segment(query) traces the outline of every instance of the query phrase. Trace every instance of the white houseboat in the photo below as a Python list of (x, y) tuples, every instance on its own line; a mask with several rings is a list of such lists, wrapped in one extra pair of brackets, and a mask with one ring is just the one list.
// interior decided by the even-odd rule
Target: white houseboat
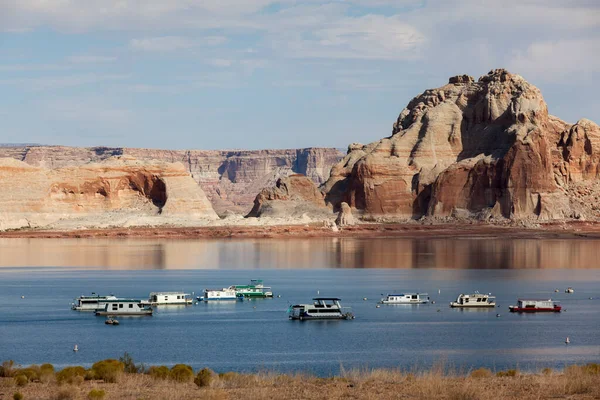
[(558, 303), (553, 301), (550, 299), (518, 299), (518, 304), (516, 305), (509, 306), (509, 310), (512, 312), (560, 312), (562, 308)]
[(235, 290), (237, 295), (242, 296), (246, 298), (262, 298), (273, 297), (273, 293), (271, 292), (270, 287), (263, 286), (263, 281), (254, 279), (251, 280), (249, 285), (234, 285), (229, 288)]
[(215, 301), (236, 300), (243, 298), (240, 296), (238, 296), (235, 290), (230, 288), (226, 288), (222, 289), (205, 289), (202, 296), (196, 298), (200, 301)]
[(75, 303), (72, 303), (71, 310), (82, 311), (95, 311), (104, 309), (106, 300), (115, 300), (118, 298), (112, 295), (106, 296), (97, 295), (93, 292), (91, 296), (80, 296), (79, 298), (75, 299)]
[(96, 315), (104, 315), (113, 316), (120, 315), (127, 316), (148, 315), (152, 315), (153, 310), (146, 301), (131, 299), (118, 299), (114, 300), (106, 300), (104, 308), (95, 312)]
[(471, 294), (461, 294), (457, 297), (456, 301), (450, 303), (450, 307), (461, 308), (479, 308), (494, 307), (496, 306), (495, 297), (490, 294), (481, 294), (477, 292)]
[(350, 312), (345, 312), (341, 306), (339, 298), (327, 298), (322, 297), (313, 299), (314, 303), (312, 304), (300, 304), (291, 306), (288, 311), (290, 320), (311, 320), (334, 319), (354, 319), (354, 315)]
[(150, 293), (148, 302), (153, 306), (162, 305), (191, 305), (193, 301), (189, 294), (182, 292), (154, 292)]
[(386, 297), (381, 299), (379, 303), (382, 304), (422, 304), (429, 303), (430, 299), (428, 293), (407, 293), (403, 294), (388, 294)]

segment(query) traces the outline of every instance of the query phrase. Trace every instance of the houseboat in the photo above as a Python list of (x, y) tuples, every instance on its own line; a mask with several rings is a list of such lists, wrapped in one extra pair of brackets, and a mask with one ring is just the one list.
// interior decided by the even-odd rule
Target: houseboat
[(96, 315), (107, 316), (114, 316), (118, 315), (129, 316), (153, 315), (153, 310), (146, 301), (131, 299), (117, 299), (115, 300), (106, 300), (104, 308), (95, 312)]
[(382, 304), (422, 304), (429, 303), (430, 299), (427, 293), (407, 293), (403, 294), (389, 294), (384, 298), (381, 299), (379, 303)]
[(457, 297), (456, 301), (450, 302), (450, 307), (457, 308), (490, 308), (496, 306), (495, 297), (490, 294), (483, 294), (476, 292), (472, 294), (461, 294)]
[(235, 290), (230, 288), (226, 288), (222, 289), (205, 289), (202, 296), (196, 298), (200, 301), (217, 301), (236, 300), (244, 298), (237, 294)]
[(565, 289), (565, 293), (571, 294), (574, 293), (574, 289), (571, 287), (567, 287), (569, 288)]
[(150, 293), (148, 302), (153, 306), (162, 305), (191, 305), (193, 301), (189, 294), (182, 292), (154, 292)]
[(558, 303), (553, 301), (550, 299), (518, 299), (517, 305), (512, 305), (508, 307), (511, 312), (560, 312), (562, 308)]
[(336, 319), (345, 319), (347, 320), (354, 319), (354, 315), (350, 312), (345, 312), (340, 303), (340, 298), (327, 298), (321, 297), (313, 299), (314, 303), (312, 304), (300, 304), (291, 306), (288, 311), (290, 320), (313, 320)]
[(262, 298), (273, 297), (273, 293), (269, 290), (272, 289), (263, 285), (263, 280), (251, 280), (249, 285), (234, 285), (229, 288), (235, 290), (237, 295), (247, 298)]
[(106, 296), (102, 296), (92, 293), (92, 296), (80, 296), (79, 298), (75, 299), (75, 303), (72, 303), (71, 310), (82, 311), (95, 311), (104, 309), (106, 300), (115, 300), (118, 298), (112, 295)]

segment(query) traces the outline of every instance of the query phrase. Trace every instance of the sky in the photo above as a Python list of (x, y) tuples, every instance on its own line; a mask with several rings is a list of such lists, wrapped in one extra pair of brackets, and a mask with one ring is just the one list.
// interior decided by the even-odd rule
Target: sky
[(390, 135), (393, 122), (409, 101), (424, 90), (444, 85), (450, 76), (466, 73), (477, 78), (498, 67), (519, 74), (541, 89), (552, 114), (572, 123), (583, 117), (600, 123), (600, 0), (335, 0), (0, 0), (0, 143), (33, 143), (78, 146), (119, 146), (172, 149), (244, 149), (322, 147), (344, 148), (352, 142), (368, 143)]

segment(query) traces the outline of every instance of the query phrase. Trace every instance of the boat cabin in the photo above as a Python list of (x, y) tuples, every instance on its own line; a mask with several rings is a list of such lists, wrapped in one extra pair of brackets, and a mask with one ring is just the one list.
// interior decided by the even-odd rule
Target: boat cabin
[(491, 296), (491, 294), (483, 294), (476, 292), (472, 294), (461, 294), (457, 297), (456, 301), (450, 303), (451, 308), (452, 307), (495, 307), (495, 296)]
[(329, 298), (322, 297), (318, 298), (314, 298), (312, 304), (300, 304), (291, 306), (289, 310), (289, 318), (292, 319), (306, 320), (311, 319), (353, 319), (354, 317), (351, 312), (344, 312), (340, 303), (341, 299), (337, 298)]
[(92, 296), (80, 296), (79, 298), (75, 299), (75, 303), (72, 303), (71, 310), (82, 311), (94, 311), (104, 309), (105, 301), (108, 300), (115, 300), (118, 298), (112, 295), (106, 296), (102, 296), (92, 293)]
[(381, 299), (380, 304), (417, 304), (428, 303), (430, 299), (427, 293), (407, 293), (403, 294), (388, 294), (385, 298)]
[(556, 302), (549, 299), (518, 299), (517, 305), (513, 306), (509, 306), (509, 310), (515, 312), (534, 312), (543, 311), (560, 312), (562, 307)]
[(103, 309), (96, 311), (96, 315), (152, 315), (153, 311), (147, 302), (141, 300), (133, 299), (119, 299), (115, 300), (107, 300)]
[(153, 305), (182, 305), (191, 304), (192, 300), (190, 294), (182, 292), (152, 292), (149, 296), (149, 303)]

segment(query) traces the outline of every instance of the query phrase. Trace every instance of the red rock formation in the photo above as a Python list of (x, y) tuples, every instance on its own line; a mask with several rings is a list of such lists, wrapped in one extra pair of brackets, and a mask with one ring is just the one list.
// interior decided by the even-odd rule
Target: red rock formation
[(413, 99), (401, 113), (394, 125), (392, 136), (365, 146), (353, 144), (344, 159), (332, 168), (331, 177), (323, 186), (327, 202), (337, 207), (344, 201), (352, 207), (370, 215), (391, 215), (408, 218), (418, 218), (424, 216), (450, 216), (461, 210), (473, 216), (499, 215), (519, 219), (532, 217), (546, 219), (568, 218), (578, 213), (568, 186), (584, 180), (595, 180), (600, 172), (600, 129), (592, 122), (583, 120), (572, 126), (548, 114), (547, 107), (539, 90), (519, 76), (500, 69), (492, 71), (477, 81), (465, 75), (451, 78), (446, 86), (426, 91)]

